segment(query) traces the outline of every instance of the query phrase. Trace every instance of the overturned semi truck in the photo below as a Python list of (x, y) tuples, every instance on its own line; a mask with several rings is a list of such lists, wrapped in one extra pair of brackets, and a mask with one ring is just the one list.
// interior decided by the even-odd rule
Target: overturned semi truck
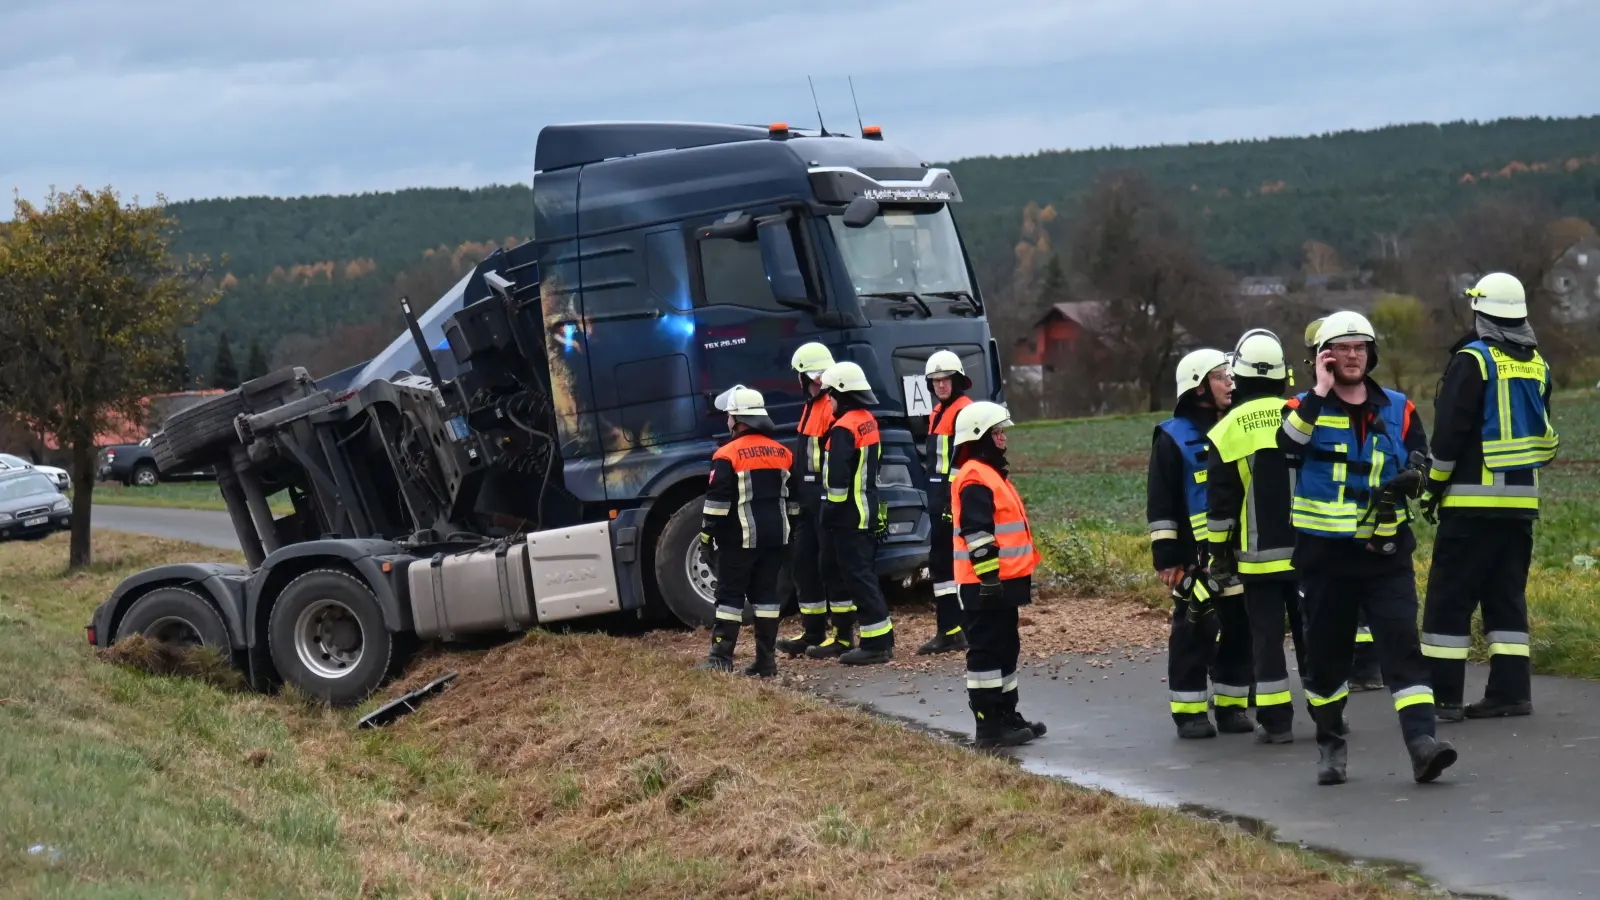
[[(745, 126), (660, 123), (603, 123), (545, 127), (536, 148), (534, 240), (492, 254), (419, 318), (404, 303), (405, 333), (370, 362), (314, 380), (304, 369), (283, 369), (171, 417), (152, 445), (162, 470), (212, 465), (248, 565), (197, 563), (156, 567), (127, 578), (96, 610), (86, 633), (100, 647), (132, 634), (225, 647), (258, 690), (287, 683), (335, 705), (357, 704), (400, 667), (410, 644), (616, 614), (701, 625), (713, 620), (715, 579), (699, 560), (696, 543), (709, 459), (727, 428), (712, 399), (735, 381), (762, 390), (775, 422), (792, 430), (805, 400), (788, 360), (799, 344), (817, 340), (863, 367), (880, 390), (883, 454), (879, 479), (889, 523), (876, 560), (880, 577), (907, 578), (926, 564), (929, 531), (921, 449), (928, 409), (921, 364), (942, 347), (960, 354), (976, 395), (1000, 399), (1000, 358), (951, 208), (961, 200), (954, 178), (868, 130), (858, 137)], [(286, 497), (293, 512), (275, 516), (272, 499)]]

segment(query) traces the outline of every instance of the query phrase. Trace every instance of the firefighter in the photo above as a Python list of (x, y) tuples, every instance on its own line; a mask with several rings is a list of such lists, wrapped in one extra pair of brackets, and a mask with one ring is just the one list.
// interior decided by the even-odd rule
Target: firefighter
[(1018, 710), (1019, 608), (1031, 603), (1031, 575), (1039, 563), (1022, 499), (1007, 476), (1005, 428), (1013, 424), (1005, 407), (986, 401), (969, 404), (957, 414), (954, 429), (957, 471), (951, 483), (954, 534), (954, 571), (968, 639), (966, 678), (970, 705), (975, 717), (975, 742), (978, 747), (1017, 746), (1046, 734), (1045, 724), (1027, 721)]
[(701, 668), (730, 672), (746, 601), (753, 608), (756, 649), (755, 661), (743, 671), (746, 676), (770, 677), (776, 674), (775, 646), (781, 611), (778, 588), (791, 531), (791, 517), (799, 511), (790, 503), (788, 485), (793, 454), (773, 437), (775, 429), (759, 392), (738, 384), (718, 398), (717, 407), (727, 413), (731, 439), (714, 453), (704, 508), (700, 550), (717, 575), (715, 623), (712, 630), (712, 648)]
[(933, 580), (936, 609), (936, 634), (918, 649), (919, 656), (967, 649), (967, 639), (962, 630), (961, 606), (953, 573), (953, 531), (949, 481), (953, 451), (952, 439), (957, 414), (973, 402), (965, 393), (973, 385), (956, 353), (940, 349), (930, 356), (925, 365), (925, 375), (937, 402), (929, 418), (927, 445), (927, 495), (931, 523), (929, 569)]
[[(1539, 514), (1539, 470), (1556, 457), (1560, 441), (1549, 419), (1551, 376), (1528, 321), (1524, 287), (1513, 275), (1492, 272), (1467, 291), (1476, 320), (1474, 330), (1456, 343), (1435, 400), (1433, 457), (1423, 507), (1425, 515), (1438, 520), (1423, 621), (1422, 652), (1429, 660), (1441, 721), (1532, 714), (1525, 585), (1531, 558), (1533, 524)], [(1463, 708), (1464, 678), (1473, 609), (1480, 604), (1490, 653), (1490, 672), (1484, 698)]]
[(778, 649), (791, 656), (804, 655), (808, 648), (835, 640), (829, 629), (829, 579), (825, 579), (819, 539), (819, 519), (823, 502), (823, 461), (827, 435), (833, 423), (832, 404), (821, 384), (821, 374), (835, 362), (828, 348), (821, 343), (810, 342), (798, 347), (790, 362), (798, 377), (805, 403), (797, 429), (800, 442), (790, 481), (792, 495), (798, 503), (799, 513), (795, 521), (791, 551), (791, 567), (803, 631), (799, 636), (778, 641)]
[[(1356, 640), (1349, 688), (1353, 693), (1380, 690), (1384, 685), (1374, 646), (1372, 633), (1363, 610), (1358, 610)], [(1305, 362), (1308, 368), (1313, 367), (1316, 354), (1315, 335), (1324, 318), (1318, 318), (1308, 325), (1303, 336), (1307, 354)], [(1291, 465), (1298, 468), (1298, 458), (1292, 458)], [(1297, 589), (1298, 595), (1303, 598), (1303, 590)]]
[(1301, 458), (1301, 470), (1293, 486), (1292, 521), (1297, 533), (1293, 562), (1305, 590), (1306, 694), (1313, 708), (1319, 751), (1317, 783), (1327, 785), (1346, 782), (1347, 749), (1342, 724), (1353, 652), (1357, 609), (1365, 609), (1417, 782), (1430, 782), (1457, 759), (1455, 748), (1435, 737), (1434, 699), (1416, 630), (1418, 605), (1412, 563), (1415, 540), (1408, 524), (1408, 506), (1398, 487), (1417, 472), (1403, 472), (1411, 453), (1427, 454), (1427, 438), (1413, 404), (1401, 393), (1383, 388), (1369, 375), (1379, 358), (1375, 332), (1365, 317), (1351, 311), (1327, 316), (1316, 334), (1315, 387), (1289, 401), (1278, 440), (1280, 448)]
[(1292, 557), (1296, 536), (1290, 520), (1292, 481), (1290, 465), (1276, 438), (1282, 423), (1289, 369), (1281, 342), (1272, 332), (1257, 328), (1240, 337), (1231, 362), (1234, 390), (1231, 407), (1208, 434), (1212, 449), (1207, 468), (1208, 528), (1214, 576), (1237, 574), (1243, 583), (1244, 601), (1252, 642), (1250, 654), (1254, 670), (1255, 735), (1259, 743), (1281, 744), (1292, 743), (1293, 704), (1284, 644), (1287, 617), (1300, 672), (1305, 671), (1302, 623)]
[[(860, 366), (852, 362), (837, 362), (822, 373), (821, 380), (831, 400), (835, 418), (827, 438), (824, 462), (826, 496), (820, 519), (824, 576), (833, 578), (837, 599), (829, 602), (835, 630), (834, 641), (806, 649), (808, 658), (833, 659), (848, 665), (878, 665), (893, 659), (893, 631), (887, 605), (874, 569), (877, 541), (885, 526), (885, 511), (879, 506), (877, 482), (881, 444), (877, 419), (868, 409), (879, 402)], [(860, 645), (855, 647), (852, 632), (858, 615), (860, 619)]]
[[(1247, 734), (1253, 729), (1247, 714), (1250, 690), (1249, 627), (1238, 592), (1214, 600), (1208, 608), (1181, 594), (1186, 577), (1205, 567), (1202, 553), (1207, 549), (1207, 447), (1205, 435), (1229, 404), (1233, 387), (1225, 353), (1214, 349), (1200, 349), (1187, 355), (1177, 364), (1177, 401), (1173, 416), (1159, 424), (1153, 432), (1147, 479), (1147, 512), (1153, 565), (1163, 583), (1174, 591), (1174, 606), (1169, 636), (1168, 679), (1171, 713), (1181, 739), (1214, 738), (1218, 731)], [(1216, 727), (1208, 719), (1208, 693), (1216, 714)], [(1206, 690), (1209, 669), (1212, 690)]]

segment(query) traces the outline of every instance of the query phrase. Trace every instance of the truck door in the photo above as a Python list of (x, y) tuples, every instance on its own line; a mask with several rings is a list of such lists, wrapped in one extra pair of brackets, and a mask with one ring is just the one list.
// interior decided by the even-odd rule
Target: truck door
[(714, 438), (727, 435), (726, 418), (711, 405), (716, 395), (737, 383), (762, 391), (768, 410), (782, 435), (797, 424), (804, 399), (789, 364), (794, 351), (806, 341), (828, 340), (833, 331), (817, 326), (816, 315), (824, 306), (806, 247), (810, 245), (807, 217), (775, 207), (762, 207), (698, 222), (688, 235), (696, 324), (696, 338), (701, 351), (697, 376), (706, 415), (706, 433)]

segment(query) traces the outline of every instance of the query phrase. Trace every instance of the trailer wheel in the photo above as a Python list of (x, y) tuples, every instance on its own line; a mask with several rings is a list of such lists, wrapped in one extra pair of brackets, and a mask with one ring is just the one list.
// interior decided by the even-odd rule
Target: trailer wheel
[(183, 647), (202, 645), (216, 647), (225, 651), (230, 647), (227, 628), (220, 614), (204, 597), (192, 590), (180, 587), (162, 587), (140, 596), (124, 614), (116, 630), (114, 642), (138, 634), (157, 642)]
[(333, 706), (344, 707), (359, 704), (379, 686), (388, 672), (395, 641), (385, 626), (379, 604), (371, 589), (361, 580), (344, 571), (323, 569), (309, 572), (292, 580), (274, 602), (268, 625), (269, 651), (274, 665), (285, 682)]

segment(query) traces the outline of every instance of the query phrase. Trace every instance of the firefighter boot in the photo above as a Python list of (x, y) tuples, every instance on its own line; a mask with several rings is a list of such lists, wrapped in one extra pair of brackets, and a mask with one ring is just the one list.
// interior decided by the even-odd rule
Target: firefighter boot
[(710, 671), (729, 672), (733, 671), (733, 656), (740, 623), (718, 620), (712, 628), (713, 641), (711, 651), (705, 660), (695, 668), (702, 670)]
[(825, 625), (825, 617), (818, 617), (824, 619), (824, 623), (819, 623), (818, 630), (814, 631), (808, 622), (805, 630), (797, 637), (781, 639), (776, 642), (776, 649), (792, 658), (806, 655), (809, 648), (820, 645), (828, 639), (828, 635)]
[(1030, 721), (1023, 716), (1018, 709), (1019, 696), (1016, 691), (1004, 692), (1005, 716), (1007, 722), (1013, 726), (1027, 728), (1033, 732), (1036, 738), (1044, 736), (1048, 730), (1045, 723)]
[(1426, 783), (1435, 780), (1444, 770), (1457, 761), (1458, 753), (1449, 742), (1437, 740), (1433, 735), (1422, 735), (1407, 741), (1407, 747), (1412, 763), (1415, 782)]
[(1246, 709), (1237, 707), (1219, 707), (1214, 710), (1217, 731), (1221, 733), (1236, 734), (1250, 733), (1254, 730), (1254, 726), (1249, 717)]
[(1503, 717), (1530, 716), (1533, 711), (1531, 700), (1515, 701), (1506, 701), (1486, 697), (1476, 702), (1466, 705), (1463, 711), (1465, 718), (1480, 719)]
[(1209, 718), (1202, 714), (1194, 717), (1184, 719), (1177, 727), (1178, 738), (1188, 740), (1214, 738), (1217, 734), (1217, 730), (1213, 726)]
[(774, 618), (757, 618), (754, 625), (755, 639), (755, 661), (743, 670), (743, 675), (755, 677), (771, 677), (777, 675), (776, 652), (776, 636), (778, 628), (778, 620)]
[(854, 647), (856, 613), (836, 613), (833, 614), (834, 630), (822, 643), (805, 649), (806, 658), (822, 660), (837, 660)]
[(892, 644), (883, 644), (873, 648), (861, 646), (843, 653), (838, 659), (841, 664), (853, 666), (866, 666), (883, 664), (889, 662), (893, 659), (893, 651)]
[(915, 654), (920, 655), (940, 654), (955, 651), (964, 651), (969, 647), (964, 631), (956, 630), (953, 634), (942, 632), (938, 633), (919, 647)]
[(996, 708), (992, 704), (969, 701), (969, 706), (973, 710), (976, 722), (975, 733), (975, 746), (979, 748), (1009, 747), (1022, 745), (1035, 739), (1036, 733), (1024, 723), (1019, 723), (1009, 719), (1004, 712)]
[(1343, 735), (1343, 702), (1313, 708), (1313, 717), (1316, 727), (1316, 736), (1319, 752), (1317, 779), (1318, 785), (1333, 785), (1344, 784), (1347, 780), (1347, 743)]

